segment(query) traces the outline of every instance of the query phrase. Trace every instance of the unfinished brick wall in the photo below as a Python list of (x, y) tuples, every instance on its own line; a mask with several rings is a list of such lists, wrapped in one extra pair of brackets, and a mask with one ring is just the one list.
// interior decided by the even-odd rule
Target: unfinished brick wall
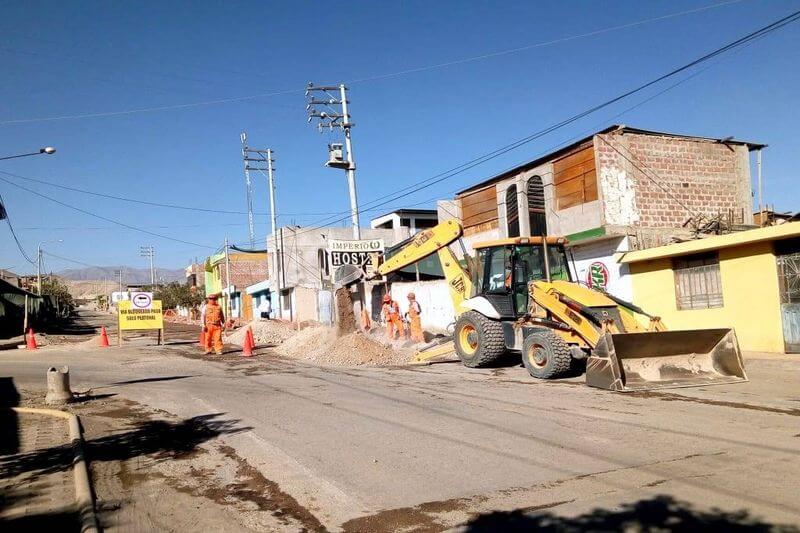
[[(244, 290), (244, 288), (262, 281), (268, 278), (268, 271), (267, 262), (262, 259), (260, 260), (244, 260), (230, 261), (230, 278), (231, 284), (235, 285), (239, 290)], [(225, 274), (223, 262), (223, 274)]]
[(732, 214), (737, 223), (752, 223), (752, 201), (750, 193), (750, 172), (747, 146), (727, 145), (711, 141), (686, 138), (628, 133), (622, 134), (610, 133), (595, 136), (595, 145), (599, 183), (605, 211), (605, 224), (635, 228), (679, 228), (694, 214), (709, 216)]

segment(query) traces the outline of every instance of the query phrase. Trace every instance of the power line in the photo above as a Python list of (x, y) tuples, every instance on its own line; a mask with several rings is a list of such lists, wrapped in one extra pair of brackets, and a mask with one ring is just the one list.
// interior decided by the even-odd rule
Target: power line
[(354, 83), (379, 80), (452, 66), (511, 54), (579, 39), (594, 36), (658, 21), (717, 8), (741, 2), (743, 0), (732, 0), (688, 10), (623, 24), (589, 32), (551, 40), (500, 51), (416, 68), (354, 80), (348, 83)]
[(105, 268), (100, 266), (90, 264), (55, 254), (43, 250), (42, 253), (51, 257), (61, 260), (87, 267), (96, 268)]
[[(64, 185), (36, 178), (28, 177), (6, 171), (0, 170), (0, 174), (9, 176), (27, 181), (83, 194), (109, 199), (151, 206), (192, 211), (213, 213), (238, 215), (247, 214), (247, 211), (242, 211), (224, 210), (163, 203), (124, 197), (97, 192)], [(323, 212), (325, 213), (283, 213), (279, 216), (331, 215), (339, 213)], [(267, 212), (256, 212), (257, 215), (267, 215)]]
[[(16, 228), (21, 231), (29, 231), (44, 230), (48, 231), (63, 230), (78, 230), (82, 231), (97, 230), (113, 230), (118, 229), (113, 226), (28, 226)], [(140, 228), (154, 229), (197, 228), (222, 227), (235, 227), (246, 226), (246, 223), (217, 223), (213, 224), (199, 224), (177, 225), (164, 225), (140, 226)], [(265, 225), (268, 223), (262, 222), (256, 222), (257, 225)]]
[[(682, 16), (738, 3), (744, 0), (731, 0), (710, 5), (610, 27), (590, 32), (532, 44), (520, 47), (435, 64), (367, 77), (352, 80), (346, 83), (353, 84), (380, 80), (467, 63), (520, 52), (536, 48), (543, 47), (620, 30), (662, 20)], [(132, 109), (127, 110), (41, 117), (0, 121), (0, 125), (6, 125), (88, 118), (97, 118), (190, 108), (247, 101), (262, 98), (304, 92), (304, 89), (286, 89), (236, 97), (223, 98), (211, 100)]]
[(40, 197), (44, 198), (62, 206), (72, 209), (79, 212), (131, 230), (143, 233), (163, 239), (199, 247), (211, 249), (216, 249), (216, 247), (209, 246), (164, 235), (140, 228), (131, 225), (123, 222), (99, 215), (56, 199), (13, 182), (0, 176), (1, 181), (18, 188)]
[(0, 174), (9, 176), (27, 181), (41, 184), (61, 189), (103, 198), (146, 205), (176, 209), (203, 212), (226, 214), (246, 214), (246, 212), (240, 211), (231, 211), (169, 204), (129, 198), (106, 194), (68, 186), (39, 179), (28, 177), (5, 171), (0, 170)]
[[(575, 122), (593, 113), (618, 102), (678, 74), (712, 59), (724, 53), (762, 37), (800, 19), (800, 10), (795, 12), (731, 42), (715, 50), (621, 94), (527, 136), (440, 173), (368, 202), (364, 206), (378, 207), (409, 195), (451, 178), (468, 170), (507, 153), (541, 137)], [(334, 223), (345, 219), (341, 218), (328, 222), (329, 217), (319, 222), (324, 223)], [(380, 201), (389, 198), (385, 201)]]
[(5, 218), (10, 230), (14, 241), (24, 259), (31, 264), (35, 264), (34, 260), (30, 258), (24, 249), (16, 233), (12, 224), (9, 216), (8, 211), (5, 207), (5, 202), (0, 194), (0, 205), (5, 216)]

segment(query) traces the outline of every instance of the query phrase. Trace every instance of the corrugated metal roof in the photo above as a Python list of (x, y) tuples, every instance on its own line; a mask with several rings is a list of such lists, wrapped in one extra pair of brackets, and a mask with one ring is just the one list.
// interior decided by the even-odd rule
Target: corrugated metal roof
[(621, 255), (617, 262), (626, 264), (650, 260), (688, 255), (760, 242), (780, 240), (800, 236), (800, 222), (792, 222), (783, 224), (761, 228), (678, 243), (643, 250), (628, 252)]

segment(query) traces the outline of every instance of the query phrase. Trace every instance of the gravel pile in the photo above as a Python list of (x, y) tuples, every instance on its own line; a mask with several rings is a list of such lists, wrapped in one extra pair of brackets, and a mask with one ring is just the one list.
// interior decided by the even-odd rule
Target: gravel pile
[(245, 337), (248, 326), (252, 328), (254, 340), (257, 346), (277, 346), (293, 336), (294, 332), (291, 325), (275, 321), (253, 321), (239, 328), (232, 333), (226, 335), (226, 342), (242, 346), (244, 342)]
[(369, 365), (378, 366), (399, 365), (407, 363), (410, 358), (410, 353), (406, 350), (394, 350), (388, 345), (371, 338), (358, 331), (337, 338), (334, 328), (319, 326), (313, 326), (300, 331), (281, 345), (279, 352), (284, 356), (308, 361), (327, 366), (352, 366)]

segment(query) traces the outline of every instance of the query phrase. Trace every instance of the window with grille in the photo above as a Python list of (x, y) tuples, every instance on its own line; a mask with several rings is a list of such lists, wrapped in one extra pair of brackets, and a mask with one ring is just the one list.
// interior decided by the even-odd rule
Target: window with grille
[(535, 236), (547, 235), (544, 190), (542, 179), (539, 175), (535, 175), (528, 180), (527, 189), (527, 198), (528, 202), (530, 235)]
[(718, 254), (714, 253), (687, 257), (674, 260), (673, 265), (675, 284), (677, 308), (681, 310), (716, 308), (723, 307), (723, 299)]
[(517, 185), (512, 185), (505, 191), (506, 215), (508, 237), (519, 237), (520, 233), (519, 212), (517, 200)]

